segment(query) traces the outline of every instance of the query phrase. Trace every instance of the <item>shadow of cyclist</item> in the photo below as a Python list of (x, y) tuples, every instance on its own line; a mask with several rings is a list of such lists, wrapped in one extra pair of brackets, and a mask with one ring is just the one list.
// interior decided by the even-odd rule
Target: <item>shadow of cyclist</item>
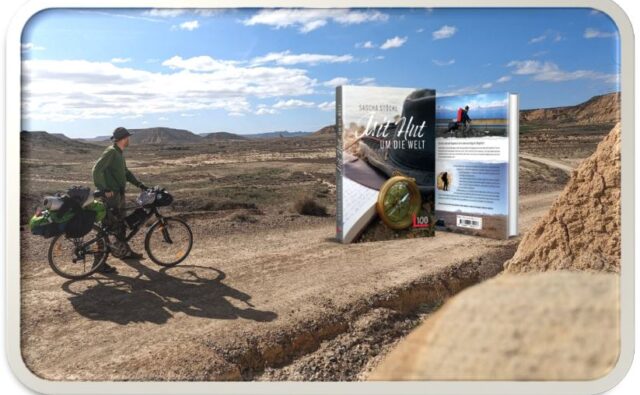
[[(216, 319), (233, 319), (242, 318), (255, 321), (266, 322), (274, 320), (278, 316), (275, 312), (256, 310), (250, 302), (251, 296), (227, 285), (222, 282), (226, 276), (224, 272), (217, 269), (201, 266), (187, 265), (170, 268), (164, 268), (159, 271), (152, 270), (136, 260), (126, 260), (126, 264), (138, 271), (134, 278), (116, 274), (110, 274), (82, 280), (73, 280), (65, 282), (62, 287), (70, 295), (69, 300), (78, 313), (93, 320), (111, 321), (123, 325), (134, 322), (149, 322), (159, 324), (165, 323), (176, 314), (181, 313), (197, 317)], [(95, 283), (80, 291), (71, 290), (73, 286), (84, 282)], [(233, 304), (243, 303), (242, 309)], [(228, 298), (236, 300), (236, 303), (231, 303)]]

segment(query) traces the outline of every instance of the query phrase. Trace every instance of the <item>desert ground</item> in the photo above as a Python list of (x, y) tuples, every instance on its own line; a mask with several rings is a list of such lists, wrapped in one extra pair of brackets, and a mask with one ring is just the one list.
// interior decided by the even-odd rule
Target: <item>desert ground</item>
[[(26, 366), (38, 376), (53, 380), (363, 380), (392, 346), (457, 292), (497, 275), (518, 247), (519, 237), (505, 242), (438, 231), (436, 237), (340, 245), (335, 239), (335, 138), (329, 133), (314, 136), (212, 141), (205, 144), (180, 143), (136, 145), (135, 136), (126, 154), (128, 167), (147, 185), (163, 185), (174, 195), (175, 202), (165, 213), (188, 219), (194, 234), (194, 247), (188, 259), (175, 268), (164, 269), (145, 259), (139, 261), (108, 259), (120, 272), (76, 281), (65, 280), (52, 272), (45, 256), (49, 241), (31, 235), (24, 225), (21, 230), (21, 349)], [(569, 125), (551, 131), (546, 124), (522, 124), (520, 172), (520, 225), (523, 233), (544, 215), (567, 182), (572, 169), (591, 153), (612, 125), (608, 122), (584, 127)], [(91, 185), (90, 169), (105, 145), (57, 137), (46, 134), (25, 136), (22, 142), (21, 220), (25, 223), (44, 195), (67, 189), (70, 185)], [(296, 202), (312, 200), (317, 210), (301, 214)], [(134, 249), (142, 251), (141, 235), (133, 243)], [(128, 198), (133, 203), (136, 190), (130, 186)]]

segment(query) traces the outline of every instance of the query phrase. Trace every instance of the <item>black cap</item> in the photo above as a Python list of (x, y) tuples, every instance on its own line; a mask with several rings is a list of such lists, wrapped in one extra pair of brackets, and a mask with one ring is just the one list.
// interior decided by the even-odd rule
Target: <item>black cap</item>
[(111, 140), (116, 141), (116, 142), (124, 138), (133, 135), (125, 128), (123, 127), (119, 127), (115, 129), (111, 138)]
[(465, 110), (468, 110), (469, 108), (468, 104), (466, 107), (465, 105)]

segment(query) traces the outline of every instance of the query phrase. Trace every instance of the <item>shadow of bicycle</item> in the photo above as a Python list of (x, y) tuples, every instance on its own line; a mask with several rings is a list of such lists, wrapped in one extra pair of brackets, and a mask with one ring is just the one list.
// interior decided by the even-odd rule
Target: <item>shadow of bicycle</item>
[[(196, 317), (215, 319), (233, 319), (242, 318), (266, 323), (277, 318), (276, 312), (256, 310), (250, 302), (251, 296), (222, 283), (226, 276), (224, 272), (213, 268), (191, 265), (177, 266), (173, 268), (164, 268), (159, 271), (152, 270), (138, 261), (130, 260), (124, 262), (138, 272), (134, 278), (118, 274), (99, 275), (83, 280), (73, 280), (65, 282), (61, 288), (70, 295), (69, 301), (78, 313), (93, 320), (109, 321), (122, 325), (138, 322), (148, 322), (158, 324), (164, 324), (171, 318), (180, 313)], [(238, 307), (228, 299), (237, 300), (235, 304), (242, 303), (244, 307)], [(73, 290), (75, 286), (83, 289)]]

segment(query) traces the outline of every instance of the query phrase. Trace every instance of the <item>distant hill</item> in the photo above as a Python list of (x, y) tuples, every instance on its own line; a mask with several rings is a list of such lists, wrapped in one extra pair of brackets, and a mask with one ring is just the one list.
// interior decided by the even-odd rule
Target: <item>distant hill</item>
[(21, 152), (26, 152), (36, 150), (61, 151), (64, 152), (87, 152), (93, 150), (101, 150), (100, 146), (86, 142), (72, 139), (60, 133), (49, 133), (45, 131), (22, 131), (20, 134)]
[(593, 124), (612, 124), (620, 121), (620, 92), (616, 92), (607, 94), (595, 96), (582, 103), (572, 106), (523, 110), (520, 111), (520, 118), (521, 122), (541, 123), (554, 123)]
[(335, 136), (336, 134), (336, 126), (337, 125), (333, 124), (324, 127), (315, 132), (311, 133), (311, 136)]
[(247, 140), (247, 137), (231, 133), (225, 132), (215, 132), (209, 133), (201, 134), (203, 140), (208, 141), (224, 141), (243, 140)]
[(129, 129), (133, 135), (132, 139), (134, 144), (165, 144), (198, 143), (202, 141), (202, 137), (195, 134), (187, 130), (162, 127), (151, 127), (153, 128), (137, 129)]
[(111, 136), (107, 135), (103, 136), (98, 136), (89, 138), (85, 138), (77, 139), (78, 140), (89, 142), (105, 142), (110, 141)]
[(244, 136), (250, 139), (274, 138), (282, 138), (297, 137), (301, 137), (306, 136), (312, 134), (309, 132), (305, 132), (299, 131), (295, 132), (283, 131), (275, 131), (273, 132), (268, 132), (253, 134), (248, 134)]

